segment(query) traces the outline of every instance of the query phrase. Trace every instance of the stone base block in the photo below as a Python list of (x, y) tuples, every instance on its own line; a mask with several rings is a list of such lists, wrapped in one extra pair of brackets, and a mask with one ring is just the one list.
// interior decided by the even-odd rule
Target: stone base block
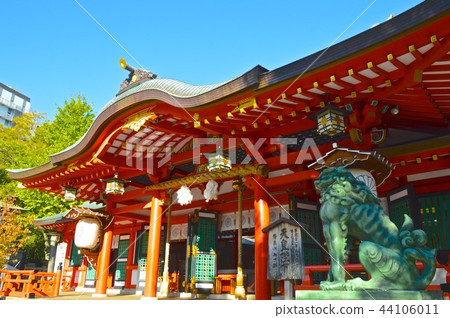
[(375, 291), (341, 291), (299, 290), (295, 294), (295, 299), (298, 300), (374, 300), (372, 299), (379, 300), (442, 300), (443, 296), (442, 291), (436, 290), (427, 291), (405, 290)]

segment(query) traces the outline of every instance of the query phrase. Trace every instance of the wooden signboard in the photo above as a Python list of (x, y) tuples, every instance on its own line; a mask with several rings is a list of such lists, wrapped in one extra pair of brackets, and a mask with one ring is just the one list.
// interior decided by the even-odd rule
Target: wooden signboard
[(291, 220), (282, 218), (263, 229), (263, 233), (268, 233), (268, 279), (275, 280), (285, 280), (300, 279), (304, 278), (304, 265), (302, 245), (301, 234), (301, 228), (295, 220)]
[(63, 268), (64, 266), (64, 264), (66, 255), (67, 247), (67, 243), (63, 242), (57, 245), (54, 267), (53, 272), (56, 272), (58, 268), (58, 267), (61, 263)]

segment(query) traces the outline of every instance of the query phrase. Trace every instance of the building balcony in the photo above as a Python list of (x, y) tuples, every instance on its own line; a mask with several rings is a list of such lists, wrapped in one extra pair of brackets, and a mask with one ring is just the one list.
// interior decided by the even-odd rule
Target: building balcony
[(20, 106), (12, 102), (7, 100), (8, 99), (2, 98), (0, 96), (0, 104), (5, 106), (11, 109), (18, 110), (16, 111), (23, 112), (24, 107), (22, 106)]
[(9, 114), (5, 112), (1, 111), (0, 112), (0, 118), (3, 118), (9, 121), (11, 121), (14, 117), (14, 115), (13, 114)]

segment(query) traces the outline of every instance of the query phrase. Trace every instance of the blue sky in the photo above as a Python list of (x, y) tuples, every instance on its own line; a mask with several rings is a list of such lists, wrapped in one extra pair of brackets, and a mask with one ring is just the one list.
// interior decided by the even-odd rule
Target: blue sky
[[(416, 5), (422, 1), (406, 0), (302, 1), (298, 0), (256, 1), (233, 0), (223, 1), (155, 1), (77, 0), (145, 68), (161, 77), (172, 78), (196, 85), (216, 83), (236, 77), (259, 64), (271, 70), (297, 60), (328, 46), (368, 7), (373, 4), (340, 38), (339, 42), (386, 20), (391, 13), (397, 15)], [(119, 58), (124, 57), (130, 65), (138, 67), (137, 63), (89, 17), (74, 0), (45, 0), (39, 1), (15, 0), (2, 2), (0, 25), (2, 32), (0, 82), (13, 87), (31, 98), (32, 108), (52, 119), (58, 106), (63, 105), (64, 101), (81, 93), (91, 103), (96, 114), (117, 93), (120, 84), (128, 73), (119, 66)]]

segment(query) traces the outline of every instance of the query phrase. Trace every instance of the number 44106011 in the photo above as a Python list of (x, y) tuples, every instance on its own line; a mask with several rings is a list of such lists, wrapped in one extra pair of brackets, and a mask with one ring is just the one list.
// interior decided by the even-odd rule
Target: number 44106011
[(438, 315), (438, 309), (436, 304), (416, 305), (401, 305), (397, 304), (395, 305), (383, 305), (379, 308), (379, 312), (383, 314), (400, 315), (400, 314), (404, 315), (408, 314), (431, 315)]

